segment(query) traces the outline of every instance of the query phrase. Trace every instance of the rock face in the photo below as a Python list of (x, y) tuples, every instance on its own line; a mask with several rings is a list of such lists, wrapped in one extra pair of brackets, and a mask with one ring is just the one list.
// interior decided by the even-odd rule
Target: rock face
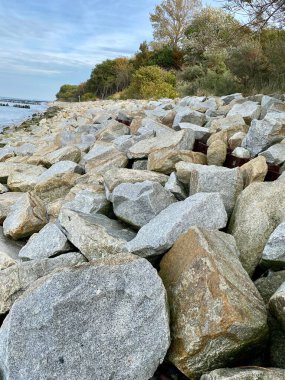
[(8, 215), (3, 224), (4, 234), (14, 239), (18, 239), (29, 236), (38, 231), (42, 228), (48, 223), (48, 219), (46, 209), (43, 203), (35, 194), (31, 193), (26, 193), (13, 205)]
[(69, 266), (73, 266), (86, 261), (83, 255), (77, 252), (72, 252), (53, 258), (38, 260), (33, 260), (25, 262), (19, 262), (12, 266), (0, 271), (0, 315), (6, 313), (25, 290), (29, 287), (38, 279), (47, 275), (57, 269), (60, 269)]
[(23, 247), (19, 253), (19, 257), (27, 259), (36, 259), (36, 260), (48, 258), (57, 254), (66, 252), (72, 249), (66, 237), (57, 225), (52, 223), (48, 223), (39, 233), (32, 235), (27, 244)]
[(243, 179), (241, 174), (239, 168), (231, 169), (220, 167), (215, 166), (193, 165), (190, 177), (190, 195), (192, 195), (201, 192), (209, 193), (218, 192), (220, 193), (224, 203), (226, 211), (231, 214), (236, 202), (238, 196), (243, 189)]
[(281, 369), (269, 368), (262, 368), (255, 367), (251, 368), (247, 368), (219, 369), (213, 371), (208, 374), (202, 376), (200, 380), (274, 380), (284, 380), (285, 376), (285, 370)]
[(263, 266), (272, 268), (281, 269), (285, 268), (285, 221), (276, 228), (270, 236), (266, 244), (262, 254), (262, 258), (261, 262)]
[(249, 277), (239, 262), (238, 251), (233, 237), (224, 233), (193, 227), (178, 239), (171, 250), (165, 255), (160, 264), (160, 275), (166, 288), (170, 307), (172, 343), (167, 358), (180, 369), (184, 374), (192, 379), (199, 379), (200, 375), (213, 369), (227, 365), (243, 351), (253, 345), (260, 343), (265, 338), (267, 329), (266, 323), (267, 319), (266, 309), (262, 299)]
[(280, 322), (284, 332), (285, 330), (285, 281), (277, 290), (274, 294), (270, 299), (269, 304), (270, 309), (273, 314)]
[(136, 237), (127, 244), (127, 247), (130, 252), (143, 257), (155, 256), (164, 253), (172, 246), (179, 236), (188, 230), (192, 226), (196, 225), (202, 227), (216, 229), (225, 227), (227, 223), (227, 216), (221, 196), (217, 193), (198, 193), (188, 198), (184, 201), (175, 203), (169, 206), (154, 218), (147, 224), (140, 229)]
[(131, 184), (123, 183), (115, 188), (112, 194), (112, 200), (114, 212), (118, 218), (136, 228), (140, 228), (149, 222), (164, 209), (176, 201), (175, 197), (170, 192), (157, 182), (146, 181), (141, 183)]
[(0, 331), (0, 363), (1, 371), (7, 380), (27, 379), (31, 380), (60, 379), (64, 380), (119, 379), (149, 380), (166, 354), (170, 341), (166, 297), (165, 290), (156, 272), (146, 260), (132, 257), (107, 260), (60, 271), (39, 281), (14, 304)]
[(284, 196), (285, 186), (285, 181), (277, 181), (269, 183), (253, 183), (242, 192), (238, 199), (230, 221), (229, 231), (235, 238), (241, 254), (240, 258), (243, 265), (248, 273), (253, 274), (255, 268), (259, 262), (266, 244), (271, 234), (282, 221), (285, 217), (285, 200)]
[(134, 238), (135, 233), (125, 225), (116, 220), (112, 220), (105, 216), (100, 214), (95, 214), (93, 215), (76, 212), (67, 209), (63, 209), (59, 216), (59, 220), (61, 225), (67, 233), (68, 240), (81, 251), (84, 256), (89, 260), (101, 258), (111, 255), (126, 254), (126, 242)]

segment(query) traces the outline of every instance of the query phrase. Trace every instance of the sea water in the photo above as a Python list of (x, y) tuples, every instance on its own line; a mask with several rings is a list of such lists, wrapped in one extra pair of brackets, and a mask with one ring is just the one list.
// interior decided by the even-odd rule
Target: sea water
[[(8, 104), (10, 106), (0, 106), (0, 133), (4, 127), (11, 125), (18, 124), (22, 122), (30, 117), (35, 113), (44, 112), (47, 108), (47, 101), (33, 101), (22, 99), (15, 99), (0, 97), (0, 103)], [(20, 105), (24, 105), (28, 104), (30, 107), (30, 109), (13, 107), (14, 104)]]

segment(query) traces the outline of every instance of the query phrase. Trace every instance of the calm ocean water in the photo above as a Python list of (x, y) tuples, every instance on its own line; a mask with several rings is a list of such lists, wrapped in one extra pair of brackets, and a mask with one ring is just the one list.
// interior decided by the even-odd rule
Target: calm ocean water
[[(31, 109), (26, 109), (13, 107), (13, 104), (22, 104), (26, 101), (24, 99), (20, 99), (15, 102), (15, 100), (11, 98), (0, 97), (0, 103), (8, 103), (9, 107), (4, 106), (0, 106), (0, 131), (6, 126), (20, 123), (26, 119), (30, 117), (35, 113), (40, 112), (44, 112), (47, 108), (47, 102), (41, 102), (38, 104), (29, 104)], [(6, 101), (8, 100), (13, 100), (13, 102)]]

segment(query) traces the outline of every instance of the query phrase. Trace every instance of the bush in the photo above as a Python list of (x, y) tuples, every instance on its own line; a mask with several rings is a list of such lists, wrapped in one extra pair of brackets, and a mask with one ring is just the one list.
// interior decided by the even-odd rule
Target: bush
[(176, 83), (176, 79), (175, 75), (157, 66), (146, 66), (139, 69), (133, 74), (130, 86), (123, 92), (122, 96), (123, 98), (144, 99), (148, 99), (152, 98), (156, 99), (165, 97), (168, 98), (175, 98), (177, 94), (175, 87)]
[(229, 94), (241, 91), (241, 87), (229, 70), (222, 73), (218, 73), (209, 69), (206, 74), (202, 77), (198, 79), (197, 88), (197, 92), (200, 95), (213, 95), (220, 96)]

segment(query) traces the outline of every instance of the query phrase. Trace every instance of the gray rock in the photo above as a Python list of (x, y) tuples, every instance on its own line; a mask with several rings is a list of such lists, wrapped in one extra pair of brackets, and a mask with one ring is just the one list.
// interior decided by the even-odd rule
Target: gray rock
[(250, 158), (250, 152), (246, 149), (241, 147), (237, 147), (233, 150), (232, 155), (239, 158)]
[(170, 176), (168, 181), (166, 182), (165, 187), (168, 190), (176, 197), (179, 201), (184, 200), (187, 198), (187, 194), (183, 184), (178, 180), (175, 172), (172, 172)]
[(174, 130), (178, 128), (179, 129), (180, 129), (179, 124), (187, 122), (188, 123), (194, 124), (199, 126), (203, 126), (206, 122), (206, 118), (205, 114), (197, 111), (191, 110), (190, 108), (186, 107), (183, 107), (179, 108), (173, 122), (173, 126), (172, 126)]
[(45, 172), (46, 170), (44, 167), (40, 166), (36, 166), (29, 169), (22, 170), (20, 169), (10, 174), (7, 180), (7, 185), (10, 190), (10, 191), (17, 192), (25, 192), (32, 191), (36, 185), (38, 181), (39, 176)]
[(261, 258), (264, 248), (270, 236), (275, 229), (285, 218), (285, 200), (284, 196), (285, 188), (285, 181), (279, 181), (260, 183), (252, 183), (242, 192), (238, 199), (231, 218), (228, 231), (234, 236), (241, 254), (240, 259), (246, 271), (252, 275)]
[(18, 156), (30, 156), (34, 154), (36, 150), (36, 146), (34, 144), (30, 143), (25, 143), (18, 147), (16, 147), (14, 148), (15, 154)]
[(143, 182), (148, 180), (153, 182), (157, 182), (163, 185), (167, 182), (168, 178), (167, 175), (146, 170), (134, 170), (122, 168), (117, 169), (113, 169), (109, 170), (103, 175), (104, 180), (104, 184), (108, 200), (110, 198), (112, 193), (115, 188), (122, 183), (132, 183)]
[(158, 122), (151, 118), (147, 117), (143, 119), (142, 118), (141, 126), (137, 131), (138, 136), (139, 135), (145, 135), (149, 137), (154, 136), (160, 137), (166, 134), (171, 134), (175, 133), (172, 129), (168, 127), (163, 124)]
[(29, 236), (36, 232), (40, 231), (48, 222), (48, 218), (46, 209), (42, 201), (35, 194), (31, 193), (26, 193), (12, 206), (8, 215), (3, 224), (4, 234), (16, 240), (25, 237)]
[(59, 222), (66, 232), (69, 241), (82, 252), (83, 255), (89, 260), (97, 259), (112, 255), (124, 254), (127, 252), (126, 247), (127, 241), (132, 240), (136, 234), (125, 225), (116, 220), (109, 219), (106, 215), (96, 214), (93, 215), (81, 213), (66, 209), (62, 209), (59, 216)]
[(147, 170), (148, 160), (144, 159), (142, 160), (138, 160), (133, 163), (132, 169), (137, 170)]
[(211, 125), (209, 130), (211, 133), (220, 132), (218, 131), (238, 132), (238, 131), (243, 132), (245, 131), (249, 128), (245, 126), (245, 122), (242, 116), (237, 114), (237, 115), (228, 116), (224, 118), (216, 118), (211, 121)]
[(14, 147), (6, 146), (5, 147), (0, 149), (0, 162), (5, 161), (9, 158), (13, 157), (15, 156), (15, 152)]
[(275, 165), (279, 165), (284, 163), (285, 161), (285, 143), (281, 143), (279, 144), (275, 144), (265, 151), (260, 153), (259, 155), (261, 155), (265, 157), (267, 162), (270, 164)]
[(213, 369), (228, 365), (249, 347), (255, 347), (265, 340), (267, 332), (267, 317), (266, 308), (261, 297), (240, 263), (234, 238), (230, 235), (217, 231), (212, 231), (196, 227), (192, 227), (176, 241), (171, 250), (165, 255), (160, 263), (160, 274), (167, 291), (171, 317), (171, 344), (168, 354), (168, 359), (188, 377), (195, 380), (202, 374)]
[(99, 213), (106, 214), (110, 211), (111, 203), (106, 198), (105, 192), (94, 191), (86, 189), (87, 190), (82, 190), (75, 194), (75, 198), (71, 201), (64, 204), (63, 207), (71, 210), (76, 211), (82, 212), (88, 214), (92, 214)]
[(226, 210), (230, 215), (236, 203), (237, 198), (243, 189), (243, 179), (241, 174), (239, 168), (231, 169), (216, 166), (198, 165), (193, 165), (191, 172), (190, 179), (190, 196), (200, 192), (209, 193), (213, 193), (218, 192), (221, 196)]
[(281, 369), (271, 368), (262, 368), (254, 367), (252, 368), (234, 368), (218, 369), (213, 371), (208, 374), (202, 376), (200, 380), (274, 380), (285, 380), (285, 370)]
[(268, 115), (262, 120), (253, 120), (246, 136), (242, 143), (242, 146), (250, 151), (252, 157), (264, 150), (270, 147), (272, 144), (280, 142), (285, 136), (285, 129), (283, 123)]
[(231, 116), (238, 115), (242, 116), (246, 123), (250, 124), (250, 122), (254, 119), (258, 119), (260, 116), (261, 111), (261, 107), (258, 103), (250, 101), (246, 101), (241, 104), (234, 104), (230, 111), (228, 112), (227, 116)]
[(163, 361), (170, 342), (166, 292), (156, 271), (148, 261), (131, 256), (126, 258), (106, 260), (95, 263), (62, 270), (39, 281), (22, 296), (13, 306), (0, 331), (0, 363), (1, 371), (7, 380), (18, 380), (22, 379), (37, 380), (55, 379), (68, 380), (112, 379), (117, 380), (147, 380), (151, 378), (159, 364)]
[(124, 135), (128, 135), (130, 132), (129, 128), (125, 125), (116, 121), (117, 120), (111, 120), (104, 124), (106, 125), (96, 134), (96, 139), (99, 141), (112, 141), (118, 137)]
[(64, 147), (63, 147), (52, 152), (48, 154), (42, 158), (42, 162), (45, 166), (49, 167), (60, 161), (71, 161), (77, 163), (80, 161), (81, 157), (81, 153), (80, 149), (75, 146), (69, 145)]
[(67, 173), (74, 173), (81, 174), (83, 173), (83, 169), (78, 165), (74, 162), (70, 161), (66, 160), (68, 161), (60, 161), (52, 165), (52, 166), (39, 176), (38, 180), (38, 184), (40, 184), (57, 177), (59, 177)]
[(67, 252), (71, 250), (71, 246), (68, 242), (66, 237), (59, 227), (55, 224), (49, 223), (38, 233), (32, 235), (27, 243), (21, 250), (19, 253), (19, 257), (26, 259), (33, 260), (38, 260), (48, 258), (53, 256), (57, 254)]
[(285, 221), (276, 228), (270, 236), (265, 246), (263, 251), (261, 260), (261, 264), (266, 267), (278, 269), (282, 269), (285, 268)]
[(146, 181), (133, 184), (123, 183), (115, 188), (112, 194), (112, 198), (114, 213), (118, 218), (136, 228), (140, 228), (146, 224), (168, 206), (176, 201), (175, 197), (166, 189), (160, 184), (156, 182)]
[(270, 299), (277, 290), (285, 281), (285, 270), (281, 271), (275, 272), (269, 272), (269, 275), (265, 277), (260, 278), (255, 281), (255, 285), (262, 297), (265, 303), (268, 304), (268, 303)]
[(269, 306), (270, 310), (274, 316), (278, 319), (282, 326), (284, 332), (285, 330), (285, 281), (277, 290), (274, 294), (270, 299), (269, 302)]
[(0, 194), (0, 222), (2, 225), (4, 221), (7, 216), (10, 212), (11, 208), (23, 195), (23, 193), (21, 192), (8, 192), (6, 193)]
[(8, 178), (12, 173), (21, 171), (23, 172), (27, 170), (33, 170), (33, 168), (36, 172), (38, 169), (39, 168), (35, 165), (21, 163), (9, 162), (0, 162), (0, 182), (6, 184)]
[(127, 247), (130, 252), (138, 255), (144, 257), (156, 256), (165, 252), (172, 246), (179, 236), (188, 230), (192, 226), (196, 225), (202, 227), (213, 229), (217, 229), (225, 227), (227, 223), (227, 216), (220, 193), (198, 193), (181, 202), (177, 202), (169, 206), (148, 223), (140, 229), (136, 237), (127, 244)]
[(208, 128), (202, 127), (201, 126), (189, 123), (179, 123), (179, 126), (175, 128), (178, 130), (188, 129), (194, 132), (194, 138), (197, 139), (201, 139), (210, 137), (210, 132)]
[(15, 264), (19, 260), (18, 255), (21, 248), (23, 247), (24, 243), (20, 242), (16, 242), (4, 236), (3, 229), (4, 228), (0, 227), (0, 271), (7, 268), (8, 267)]
[(28, 288), (38, 279), (49, 274), (55, 270), (69, 266), (73, 266), (86, 261), (83, 255), (77, 252), (73, 252), (71, 253), (67, 253), (54, 258), (39, 260), (33, 260), (24, 262), (20, 262), (4, 270), (0, 271), (0, 314), (4, 314), (10, 309), (13, 304), (21, 295)]
[(243, 95), (240, 93), (233, 93), (235, 94), (225, 95), (227, 96), (222, 96), (221, 99), (226, 105), (230, 104), (233, 100), (238, 100), (243, 99)]

